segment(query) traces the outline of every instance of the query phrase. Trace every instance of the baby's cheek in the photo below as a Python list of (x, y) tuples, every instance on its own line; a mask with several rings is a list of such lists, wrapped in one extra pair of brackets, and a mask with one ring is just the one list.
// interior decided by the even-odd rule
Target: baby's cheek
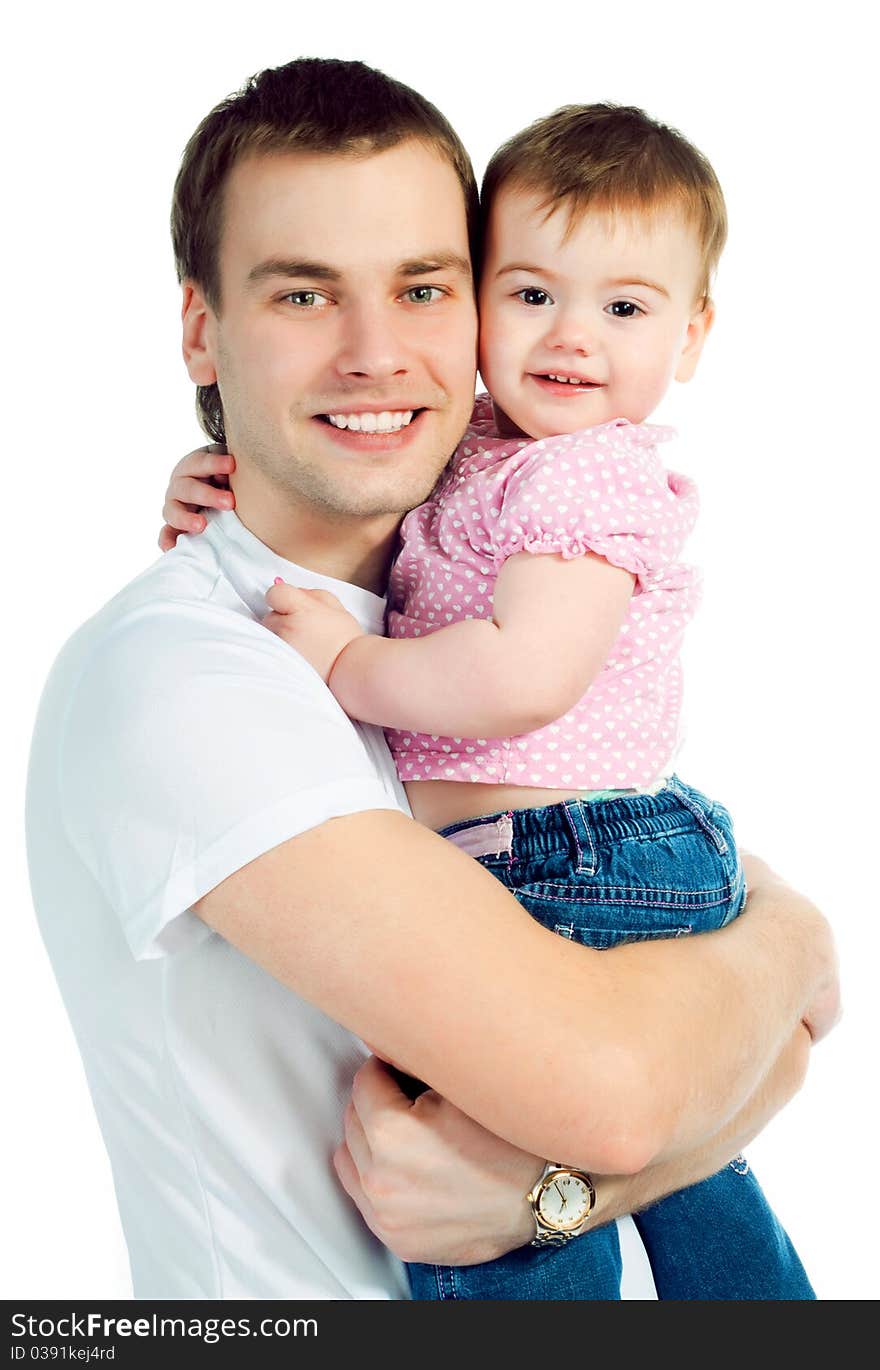
[(522, 350), (510, 346), (500, 334), (487, 341), (487, 345), (480, 353), (480, 373), (483, 383), (498, 407), (521, 432), (537, 438), (547, 434), (538, 432), (535, 425), (540, 423), (533, 401), (538, 397), (528, 395), (528, 384), (524, 378), (526, 359)]
[(494, 385), (503, 384), (504, 377), (509, 361), (504, 343), (504, 334), (497, 326), (497, 322), (491, 310), (488, 317), (481, 320), (479, 339), (479, 369), (484, 382), (490, 389)]

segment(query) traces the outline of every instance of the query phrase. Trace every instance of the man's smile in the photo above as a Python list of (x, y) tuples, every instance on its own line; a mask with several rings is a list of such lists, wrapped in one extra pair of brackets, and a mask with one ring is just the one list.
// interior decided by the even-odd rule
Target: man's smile
[(367, 408), (349, 409), (315, 414), (314, 418), (337, 444), (356, 450), (395, 451), (409, 444), (421, 429), (425, 415), (432, 411), (426, 408)]
[(410, 424), (415, 413), (421, 412), (410, 409), (402, 410), (384, 409), (378, 412), (371, 410), (361, 410), (350, 412), (339, 412), (323, 415), (335, 428), (366, 432), (388, 432), (397, 431)]

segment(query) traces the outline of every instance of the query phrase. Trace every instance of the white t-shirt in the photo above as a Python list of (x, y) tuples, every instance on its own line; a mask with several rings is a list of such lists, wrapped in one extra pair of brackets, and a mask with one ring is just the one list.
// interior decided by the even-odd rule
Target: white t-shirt
[[(382, 632), (384, 600), (285, 561), (257, 540), (232, 513), (210, 514), (206, 534), (179, 542), (79, 630), (60, 653), (44, 690), (33, 738), (27, 802), (28, 856), (38, 920), (78, 1043), (111, 1164), (137, 1299), (258, 1298), (398, 1299), (410, 1296), (403, 1266), (373, 1238), (337, 1180), (332, 1164), (353, 1075), (367, 1054), (363, 1043), (246, 959), (188, 909), (230, 874), (276, 845), (332, 817), (370, 809), (410, 810), (380, 729), (351, 723), (311, 667), (259, 623), (272, 580), (332, 590), (368, 631)], [(654, 1297), (647, 1261), (631, 1219), (621, 1225), (624, 1251), (623, 1298)]]
[(212, 516), (204, 536), (184, 538), (80, 629), (62, 651), (47, 682), (35, 729), (29, 777), (27, 827), (32, 887), (38, 920), (78, 1042), (111, 1163), (137, 1298), (406, 1298), (404, 1268), (372, 1236), (338, 1181), (331, 1164), (353, 1075), (367, 1054), (362, 1043), (216, 936), (188, 908), (227, 876), (287, 839), (335, 816), (376, 808), (409, 811), (380, 729), (352, 724), (311, 667), (258, 623), (272, 579), (332, 590), (368, 631), (382, 632), (384, 603), (378, 596), (287, 563), (254, 538), (231, 512)]

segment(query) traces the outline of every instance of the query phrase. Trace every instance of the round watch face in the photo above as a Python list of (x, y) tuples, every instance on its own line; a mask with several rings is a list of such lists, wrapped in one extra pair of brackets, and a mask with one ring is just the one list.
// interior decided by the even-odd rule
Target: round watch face
[(592, 1210), (595, 1195), (581, 1176), (565, 1170), (551, 1172), (545, 1179), (536, 1205), (543, 1223), (557, 1231), (568, 1231), (579, 1226)]

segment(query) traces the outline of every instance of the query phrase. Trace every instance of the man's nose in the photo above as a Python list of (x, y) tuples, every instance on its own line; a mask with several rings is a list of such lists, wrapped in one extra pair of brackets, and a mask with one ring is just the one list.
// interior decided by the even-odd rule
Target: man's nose
[(401, 323), (395, 315), (394, 306), (377, 302), (353, 304), (346, 312), (337, 360), (337, 368), (341, 374), (379, 380), (405, 373), (408, 369), (405, 345), (401, 330)]

